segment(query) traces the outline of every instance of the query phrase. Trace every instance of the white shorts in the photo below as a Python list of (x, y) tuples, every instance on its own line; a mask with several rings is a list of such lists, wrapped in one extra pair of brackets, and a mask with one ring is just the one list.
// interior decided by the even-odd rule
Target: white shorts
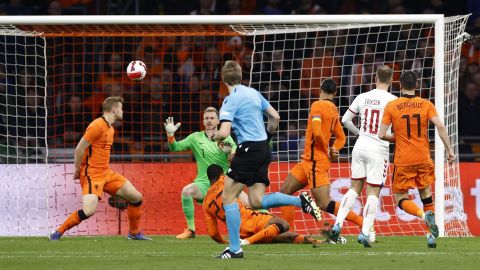
[(351, 180), (366, 180), (367, 184), (380, 187), (384, 185), (388, 173), (389, 161), (389, 153), (387, 152), (382, 153), (362, 150), (353, 148), (355, 149), (352, 152), (351, 175)]

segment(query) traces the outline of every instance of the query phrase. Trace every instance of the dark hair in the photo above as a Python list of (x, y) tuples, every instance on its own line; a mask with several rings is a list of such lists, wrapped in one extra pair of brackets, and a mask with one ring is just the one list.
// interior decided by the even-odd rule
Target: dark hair
[(412, 71), (405, 71), (400, 77), (400, 84), (402, 89), (409, 90), (413, 90), (416, 88), (417, 82), (417, 75)]
[(212, 164), (207, 168), (207, 173), (208, 179), (209, 179), (211, 184), (215, 183), (220, 177), (223, 173), (223, 168), (216, 164)]
[(328, 78), (324, 80), (323, 81), (321, 84), (321, 90), (327, 93), (328, 94), (335, 94), (336, 92), (336, 83), (332, 78)]

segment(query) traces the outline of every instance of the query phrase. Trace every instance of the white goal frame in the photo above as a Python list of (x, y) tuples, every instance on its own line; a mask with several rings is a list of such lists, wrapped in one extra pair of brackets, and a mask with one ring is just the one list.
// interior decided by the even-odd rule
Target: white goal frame
[[(435, 49), (435, 66), (435, 106), (440, 118), (444, 119), (445, 112), (444, 103), (444, 42), (445, 18), (443, 14), (419, 15), (392, 15), (290, 15), (286, 16), (280, 15), (265, 16), (261, 15), (227, 16), (228, 15), (210, 16), (140, 16), (135, 15), (121, 16), (0, 16), (0, 25), (29, 25), (40, 24), (47, 25), (102, 24), (106, 25), (113, 24), (121, 25), (126, 24), (146, 25), (151, 24), (178, 24), (182, 25), (189, 24), (214, 24), (219, 25), (242, 24), (333, 24), (341, 25), (357, 23), (388, 24), (429, 23), (434, 25)], [(435, 131), (435, 173), (436, 177), (435, 188), (435, 197), (436, 221), (439, 226), (440, 236), (444, 236), (445, 229), (444, 218), (445, 192), (444, 188), (445, 174), (445, 149), (437, 131)]]

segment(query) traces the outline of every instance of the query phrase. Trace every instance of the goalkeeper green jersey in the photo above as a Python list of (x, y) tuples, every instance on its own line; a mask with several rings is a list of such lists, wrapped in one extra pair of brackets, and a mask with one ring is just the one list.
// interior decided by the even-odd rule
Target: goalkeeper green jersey
[[(207, 168), (212, 164), (216, 164), (222, 167), (225, 173), (229, 167), (228, 154), (223, 152), (218, 146), (216, 142), (210, 140), (204, 131), (191, 133), (187, 138), (177, 142), (169, 143), (169, 149), (174, 152), (190, 150), (192, 151), (196, 161), (197, 167), (197, 176), (194, 181), (197, 183), (205, 184), (208, 188), (211, 185), (207, 176)], [(236, 145), (230, 135), (223, 141), (230, 143), (233, 149), (236, 149)]]

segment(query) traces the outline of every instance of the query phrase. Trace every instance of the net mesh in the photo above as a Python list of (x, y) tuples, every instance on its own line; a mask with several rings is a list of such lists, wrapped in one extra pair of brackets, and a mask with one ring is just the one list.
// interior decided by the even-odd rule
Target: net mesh
[[(2, 119), (21, 120), (20, 113), (2, 110), (8, 107), (30, 107), (11, 101), (8, 97), (26, 100), (29, 94), (20, 92), (16, 80), (22, 77), (21, 69), (31, 54), (35, 60), (35, 95), (42, 103), (43, 115), (37, 112), (35, 119), (45, 121), (24, 126), (42, 128), (43, 133), (37, 130), (35, 138), (43, 142), (29, 148), (18, 143), (18, 136), (2, 132), (0, 147), (7, 148), (0, 156), (7, 169), (1, 172), (14, 180), (1, 182), (2, 213), (12, 220), (0, 233), (5, 235), (33, 235), (53, 229), (81, 205), (81, 188), (72, 179), (74, 149), (90, 121), (100, 116), (102, 100), (107, 96), (120, 95), (125, 98), (123, 122), (115, 124), (116, 131), (112, 154), (112, 168), (127, 177), (143, 193), (144, 209), (142, 227), (145, 233), (160, 234), (176, 234), (185, 226), (180, 197), (181, 188), (195, 178), (196, 169), (190, 153), (169, 153), (162, 123), (168, 115), (183, 123), (176, 135), (177, 139), (185, 138), (191, 133), (202, 129), (201, 113), (208, 105), (218, 107), (228, 92), (220, 77), (220, 70), (225, 60), (235, 59), (243, 68), (243, 83), (257, 88), (281, 114), (280, 130), (274, 140), (274, 153), (276, 160), (270, 167), (271, 191), (277, 191), (291, 168), (301, 157), (309, 106), (317, 98), (320, 81), (325, 77), (333, 77), (340, 87), (336, 101), (342, 116), (355, 95), (373, 88), (375, 66), (388, 63), (395, 71), (392, 92), (398, 95), (398, 77), (403, 70), (416, 70), (421, 78), (420, 96), (434, 100), (434, 27), (429, 24), (286, 25), (233, 25), (229, 26), (187, 25), (67, 25), (0, 26), (3, 39), (0, 59), (7, 59), (14, 51), (17, 58), (0, 66), (7, 67), (1, 82)], [(457, 138), (456, 117), (459, 43), (454, 40), (464, 29), (466, 17), (456, 17), (446, 22), (446, 92), (445, 97), (447, 126), (454, 142)], [(387, 235), (423, 234), (423, 226), (414, 218), (405, 214), (394, 205), (389, 181), (382, 191), (376, 226), (377, 233)], [(447, 235), (469, 235), (464, 223), (458, 163), (446, 169), (446, 219)], [(94, 216), (69, 232), (73, 234), (117, 234), (126, 232), (126, 216), (107, 204), (108, 194), (101, 202)], [(345, 147), (341, 152), (341, 159), (332, 165), (332, 198), (338, 201), (349, 186), (349, 157), (355, 141), (350, 133)], [(141, 83), (126, 79), (125, 68), (131, 60), (141, 60), (149, 67), (147, 76)], [(316, 234), (323, 225), (297, 211), (295, 224), (297, 232)], [(40, 151), (35, 160), (22, 161), (17, 151), (29, 149)], [(206, 233), (200, 207), (196, 207), (197, 233)], [(365, 198), (363, 194), (355, 204), (355, 211), (360, 214)], [(348, 223), (344, 233), (357, 233), (358, 229)], [(23, 188), (30, 188), (37, 195), (23, 194)], [(25, 197), (34, 198), (35, 204), (25, 205)], [(22, 124), (9, 122), (9, 126), (19, 130)], [(32, 46), (38, 48), (34, 54), (26, 51)], [(417, 193), (412, 193), (415, 200), (420, 203)], [(29, 176), (24, 184), (20, 184), (25, 175)], [(324, 216), (329, 223), (333, 221), (330, 216)], [(46, 150), (48, 141), (48, 173)]]

